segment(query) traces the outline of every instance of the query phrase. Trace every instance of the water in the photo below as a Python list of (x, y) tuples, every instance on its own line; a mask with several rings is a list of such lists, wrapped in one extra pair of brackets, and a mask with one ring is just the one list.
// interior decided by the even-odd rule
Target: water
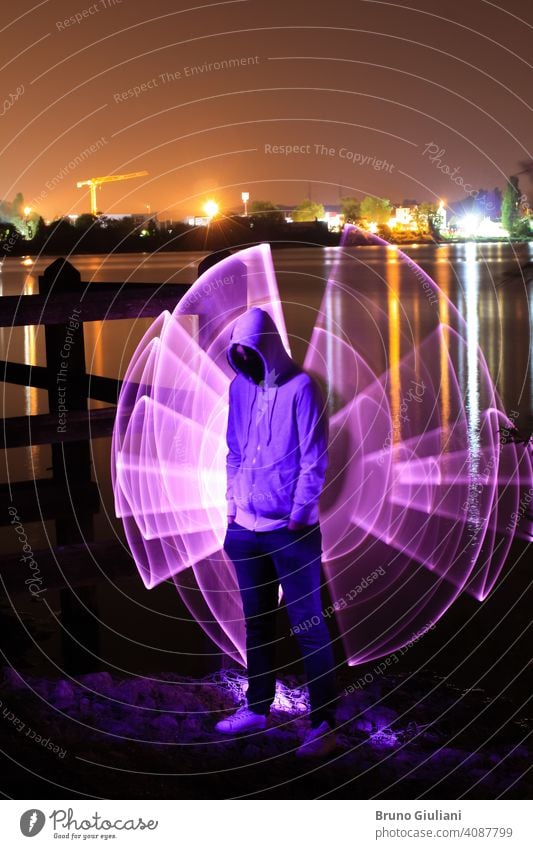
[[(522, 420), (532, 413), (533, 366), (531, 356), (532, 270), (528, 279), (520, 269), (533, 259), (533, 242), (512, 246), (499, 243), (407, 246), (406, 251), (434, 280), (472, 326), (506, 410), (518, 411)], [(294, 358), (302, 362), (328, 275), (340, 260), (344, 268), (339, 273), (349, 273), (354, 291), (383, 300), (382, 278), (397, 295), (402, 307), (397, 319), (399, 332), (409, 327), (409, 336), (422, 340), (430, 328), (430, 312), (425, 308), (424, 295), (413, 275), (399, 275), (396, 251), (377, 246), (348, 249), (342, 253), (336, 248), (306, 248), (274, 250), (273, 257)], [(128, 254), (105, 256), (82, 255), (73, 257), (73, 263), (80, 272), (83, 281), (125, 282), (193, 282), (202, 253), (160, 253), (156, 255)], [(93, 374), (122, 378), (132, 353), (153, 319), (84, 323), (86, 367)], [(43, 326), (0, 328), (0, 358), (37, 365), (45, 365)], [(20, 258), (6, 259), (0, 274), (0, 294), (29, 294), (38, 292), (38, 277), (54, 257), (44, 257), (31, 264)], [(49, 458), (47, 445), (26, 449), (10, 449), (7, 467), (3, 469), (4, 480), (26, 479), (46, 474)], [(6, 384), (2, 399), (3, 417), (48, 413), (47, 393), (43, 390)], [(90, 407), (106, 406), (91, 400)], [(379, 306), (386, 311), (388, 304), (380, 301)], [(103, 468), (99, 481), (107, 479)]]
[[(531, 354), (532, 270), (525, 274), (520, 270), (533, 260), (533, 243), (511, 246), (502, 244), (410, 245), (404, 250), (432, 277), (467, 321), (469, 339), (482, 349), (493, 380), (507, 412), (515, 411), (524, 423), (532, 413), (533, 368)], [(421, 340), (429, 332), (432, 322), (421, 287), (399, 262), (396, 249), (374, 246), (349, 249), (343, 252), (336, 248), (305, 248), (274, 250), (273, 257), (294, 358), (302, 362), (329, 272), (341, 262), (343, 278), (348, 272), (354, 292), (364, 294), (391, 315), (387, 292), (394, 292), (401, 307), (394, 319), (400, 332), (408, 327), (410, 337)], [(83, 281), (128, 282), (194, 282), (201, 253), (162, 253), (155, 255), (73, 256)], [(89, 322), (84, 325), (86, 364), (91, 373), (121, 379), (132, 354), (152, 319)], [(168, 645), (176, 594), (173, 588), (161, 588), (147, 594), (133, 568), (127, 601), (107, 592), (100, 597), (101, 619), (115, 623), (120, 619), (122, 635), (131, 616), (131, 604), (168, 612), (170, 622), (166, 627), (158, 616), (156, 644)], [(108, 540), (121, 532), (121, 524), (114, 516), (109, 467), (110, 439), (97, 439), (91, 444), (92, 476), (100, 490), (101, 506), (94, 522), (94, 538)], [(0, 358), (37, 365), (45, 365), (43, 327), (32, 326), (21, 328), (0, 328)], [(2, 482), (51, 477), (51, 446), (35, 446), (6, 450)], [(6, 259), (0, 273), (0, 294), (36, 294), (38, 276), (54, 258), (47, 256), (31, 264), (19, 258)], [(41, 390), (5, 384), (2, 402), (4, 417), (48, 413), (47, 394)], [(54, 520), (28, 524), (34, 551), (56, 542)], [(0, 528), (0, 543), (4, 552), (17, 552), (17, 541), (10, 527)], [(129, 667), (130, 647), (127, 638), (123, 646), (114, 645), (113, 658)], [(176, 667), (181, 671), (188, 671), (182, 659)], [(106, 406), (100, 402), (90, 401), (90, 407)], [(444, 300), (441, 321), (447, 319)], [(475, 408), (477, 399), (468, 398)]]

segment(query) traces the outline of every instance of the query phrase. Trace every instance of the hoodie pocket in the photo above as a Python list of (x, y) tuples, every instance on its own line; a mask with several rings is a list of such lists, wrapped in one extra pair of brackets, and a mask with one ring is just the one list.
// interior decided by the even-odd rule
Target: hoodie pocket
[(251, 498), (251, 486), (252, 486), (250, 473), (241, 468), (237, 473), (234, 479), (233, 488), (233, 496), (236, 506), (246, 511), (250, 511), (252, 507)]
[(292, 507), (292, 496), (291, 475), (275, 469), (266, 472), (257, 479), (253, 491), (252, 497), (254, 510), (257, 514), (272, 518), (284, 518), (290, 514)]

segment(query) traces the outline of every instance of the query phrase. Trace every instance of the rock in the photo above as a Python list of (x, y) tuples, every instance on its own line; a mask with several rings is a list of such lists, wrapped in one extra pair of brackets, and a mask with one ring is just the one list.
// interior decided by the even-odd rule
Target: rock
[(91, 703), (89, 699), (85, 697), (81, 697), (79, 705), (80, 709), (80, 713), (85, 716), (89, 715), (91, 712)]
[(135, 680), (127, 680), (121, 682), (115, 690), (115, 697), (121, 701), (128, 705), (135, 705), (137, 702), (140, 689), (140, 683)]
[(201, 729), (201, 725), (198, 719), (191, 715), (185, 718), (180, 725), (180, 732), (187, 734), (194, 734), (198, 733)]
[(75, 691), (72, 685), (66, 681), (60, 680), (56, 685), (53, 691), (52, 698), (53, 704), (58, 707), (65, 707), (74, 703), (75, 699)]
[(3, 686), (8, 688), (17, 689), (24, 689), (26, 685), (23, 679), (17, 671), (11, 667), (5, 667), (2, 671)]
[(105, 724), (102, 725), (102, 730), (104, 730), (108, 733), (114, 735), (119, 738), (128, 737), (132, 737), (132, 729), (129, 723), (125, 721), (106, 719)]
[(179, 727), (174, 717), (165, 714), (153, 719), (150, 724), (153, 729), (157, 732), (158, 736), (164, 739), (175, 739), (177, 736), (179, 731)]
[(147, 708), (157, 708), (157, 704), (155, 699), (149, 695), (145, 695), (141, 694), (138, 700), (138, 705)]
[(160, 704), (166, 707), (174, 707), (180, 704), (180, 689), (179, 687), (167, 684), (160, 684), (158, 690), (158, 699)]
[(371, 720), (363, 716), (355, 720), (353, 724), (355, 728), (362, 731), (369, 732), (373, 732), (374, 726)]

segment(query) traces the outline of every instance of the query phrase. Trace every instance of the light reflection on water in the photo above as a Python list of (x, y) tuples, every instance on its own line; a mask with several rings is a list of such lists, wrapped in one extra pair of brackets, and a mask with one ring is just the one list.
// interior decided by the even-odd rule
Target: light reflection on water
[(389, 345), (388, 349), (390, 376), (390, 389), (389, 400), (391, 413), (392, 435), (392, 447), (402, 441), (401, 422), (401, 396), (400, 363), (401, 350), (400, 339), (401, 322), (400, 315), (400, 279), (399, 268), (395, 257), (388, 254), (387, 260), (388, 306), (388, 321)]
[(478, 352), (479, 338), (479, 264), (475, 261), (476, 255), (476, 246), (474, 242), (467, 246), (466, 265), (466, 316), (467, 348), (466, 385), (465, 408), (467, 419), (469, 475), (469, 494), (467, 512), (467, 521), (472, 527), (474, 533), (480, 522), (478, 487), (480, 483), (480, 438), (479, 434), (480, 420)]
[[(440, 352), (440, 372), (441, 378), (439, 398), (440, 404), (440, 416), (442, 424), (441, 439), (441, 450), (445, 450), (447, 435), (447, 431), (450, 419), (450, 377), (448, 365), (448, 353), (450, 345), (450, 310), (449, 301), (451, 289), (451, 267), (447, 262), (445, 267), (440, 270), (439, 319), (442, 329), (439, 348)], [(421, 319), (417, 313), (417, 327)], [(417, 333), (417, 345), (421, 344)]]
[[(471, 470), (473, 477), (479, 472), (479, 409), (477, 344), (481, 346), (506, 410), (520, 410), (523, 415), (530, 414), (533, 391), (530, 324), (533, 308), (527, 297), (531, 284), (519, 274), (506, 281), (508, 271), (518, 272), (533, 256), (533, 243), (516, 246), (474, 243), (451, 246), (407, 246), (404, 250), (430, 274), (467, 321), (467, 354), (465, 363), (458, 352), (459, 375), (468, 417)], [(378, 374), (391, 366), (390, 399), (395, 439), (400, 439), (398, 368), (402, 354), (400, 338), (407, 333), (416, 347), (438, 323), (450, 324), (449, 304), (443, 295), (439, 297), (437, 310), (428, 308), (425, 293), (393, 249), (373, 246), (344, 250), (330, 248), (274, 250), (273, 255), (289, 332), (296, 335), (292, 347), (295, 358), (302, 362), (328, 275), (339, 262), (344, 268), (344, 276), (354, 270), (350, 285), (370, 299), (389, 317), (389, 338), (384, 349), (382, 340), (375, 340), (370, 354)], [(162, 253), (154, 255), (75, 256), (72, 263), (81, 271), (82, 281), (193, 282), (201, 254)], [(91, 373), (122, 377), (130, 358), (152, 319), (86, 323), (85, 328), (86, 365)], [(44, 334), (41, 327), (0, 328), (1, 359), (44, 365)], [(26, 268), (21, 259), (7, 259), (0, 273), (0, 292), (6, 295), (37, 292), (37, 277), (54, 258), (47, 257)], [(47, 412), (46, 393), (40, 390), (6, 385), (3, 397), (3, 415), (8, 416)], [(446, 364), (450, 339), (445, 326), (441, 338), (441, 382), (439, 401), (443, 431), (450, 415), (450, 389)], [(36, 456), (46, 448), (37, 447), (31, 450), (31, 461), (20, 466), (20, 478), (25, 477)], [(342, 324), (337, 305), (332, 304), (331, 319), (334, 324)], [(476, 522), (474, 498), (471, 519)]]

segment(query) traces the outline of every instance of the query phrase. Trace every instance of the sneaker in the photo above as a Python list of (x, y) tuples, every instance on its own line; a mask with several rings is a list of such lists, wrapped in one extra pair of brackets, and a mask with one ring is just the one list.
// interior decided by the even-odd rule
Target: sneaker
[(301, 746), (296, 750), (297, 757), (322, 757), (331, 753), (336, 747), (337, 743), (335, 735), (331, 727), (327, 721), (323, 721), (320, 725), (315, 728), (310, 728), (306, 735), (305, 739)]
[(265, 729), (267, 724), (267, 716), (254, 712), (246, 706), (242, 706), (232, 715), (216, 723), (215, 730), (224, 734), (228, 734), (241, 733), (247, 731)]

